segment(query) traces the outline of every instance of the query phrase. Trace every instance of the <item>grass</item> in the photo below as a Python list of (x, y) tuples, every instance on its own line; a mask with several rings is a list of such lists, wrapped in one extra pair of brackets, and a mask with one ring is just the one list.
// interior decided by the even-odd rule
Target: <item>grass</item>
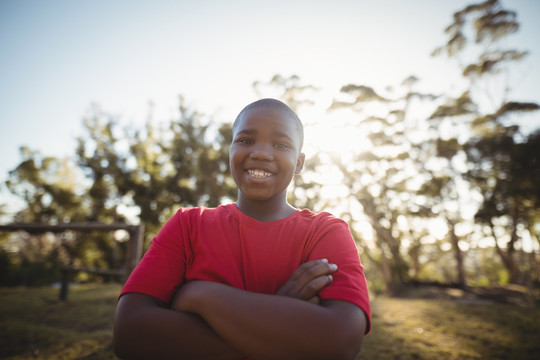
[(116, 359), (112, 352), (111, 344), (113, 317), (120, 285), (116, 284), (87, 284), (70, 288), (68, 301), (62, 302), (58, 300), (59, 290), (47, 287), (39, 288), (0, 288), (0, 358), (23, 359)]
[[(540, 308), (522, 307), (508, 304), (474, 303), (457, 302), (450, 299), (431, 299), (378, 297), (372, 301), (373, 317), (373, 330), (365, 340), (358, 359), (402, 360), (415, 359), (501, 359), (524, 360), (540, 359)], [(63, 303), (58, 300), (58, 290), (50, 288), (0, 288), (0, 358), (21, 359), (115, 359), (111, 346), (113, 316), (120, 284), (87, 284), (71, 288), (68, 301)]]
[(458, 302), (446, 299), (411, 299), (378, 297), (372, 304), (373, 319), (373, 329), (369, 336), (365, 338), (359, 359), (401, 360), (418, 359), (454, 359), (458, 360), (481, 359), (495, 360), (500, 359), (519, 360), (540, 359), (540, 309), (520, 307), (514, 305), (483, 302), (474, 303), (468, 302)]

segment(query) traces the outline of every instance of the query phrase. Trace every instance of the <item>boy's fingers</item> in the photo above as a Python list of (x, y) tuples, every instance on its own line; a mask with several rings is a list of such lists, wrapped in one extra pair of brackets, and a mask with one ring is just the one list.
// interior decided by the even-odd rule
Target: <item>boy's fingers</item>
[(337, 270), (336, 264), (329, 264), (328, 259), (320, 259), (318, 260), (313, 260), (305, 263), (298, 267), (298, 268), (292, 275), (291, 279), (295, 280), (299, 280), (303, 277), (313, 278), (324, 274), (328, 274), (332, 273)]
[(325, 275), (317, 277), (308, 283), (299, 291), (298, 296), (301, 299), (305, 300), (309, 300), (318, 295), (319, 292), (327, 286), (331, 284), (333, 280), (332, 275)]
[(332, 279), (331, 274), (337, 270), (337, 266), (335, 264), (331, 264), (325, 259), (320, 259), (318, 260), (313, 260), (300, 265), (287, 282), (277, 291), (277, 295), (281, 295), (293, 297), (308, 301), (318, 294), (318, 292), (331, 283)]
[(319, 265), (322, 263), (326, 263), (328, 261), (325, 259), (322, 259), (318, 260), (313, 260), (302, 264), (296, 269), (291, 278), (293, 280), (299, 279), (304, 273), (310, 269)]
[(330, 275), (337, 270), (337, 266), (334, 264), (329, 264), (327, 260), (316, 260), (305, 264), (310, 264), (302, 269), (301, 269), (295, 280), (297, 289), (300, 290), (307, 286), (310, 282), (318, 278), (323, 276)]

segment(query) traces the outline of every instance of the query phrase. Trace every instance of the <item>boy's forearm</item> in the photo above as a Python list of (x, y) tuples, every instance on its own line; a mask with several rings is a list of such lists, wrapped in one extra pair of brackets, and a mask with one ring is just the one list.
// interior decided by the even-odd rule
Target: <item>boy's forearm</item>
[(118, 309), (115, 318), (114, 345), (115, 352), (121, 359), (149, 359), (153, 358), (168, 359), (239, 359), (244, 358), (241, 354), (212, 330), (204, 320), (193, 314), (174, 311), (166, 308), (148, 296), (139, 294), (126, 294), (120, 299)]
[(236, 289), (225, 285), (207, 282), (194, 282), (189, 284), (187, 300), (181, 306), (202, 316), (221, 337), (251, 357), (259, 359), (353, 359), (359, 350), (365, 327), (365, 318), (363, 312), (353, 304), (337, 301), (326, 301), (322, 306), (289, 297), (259, 294)]

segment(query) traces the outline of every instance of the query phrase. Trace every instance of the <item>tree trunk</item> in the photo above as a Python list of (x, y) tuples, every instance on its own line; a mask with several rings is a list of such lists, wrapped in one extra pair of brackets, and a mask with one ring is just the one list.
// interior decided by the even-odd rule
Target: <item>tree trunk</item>
[(463, 253), (459, 246), (459, 239), (455, 232), (455, 223), (447, 217), (445, 219), (448, 225), (449, 229), (450, 240), (452, 245), (456, 262), (457, 275), (458, 275), (457, 283), (460, 288), (465, 289), (467, 285), (466, 280), (464, 264), (464, 258)]
[[(510, 283), (519, 283), (521, 279), (521, 274), (519, 269), (513, 256), (514, 251), (510, 251), (514, 248), (510, 247), (506, 252), (502, 249), (500, 247), (498, 243), (498, 239), (495, 233), (494, 229), (494, 225), (490, 218), (489, 224), (491, 231), (492, 236), (495, 241), (495, 246), (496, 250), (509, 274), (510, 278)], [(510, 241), (508, 245), (513, 245)]]

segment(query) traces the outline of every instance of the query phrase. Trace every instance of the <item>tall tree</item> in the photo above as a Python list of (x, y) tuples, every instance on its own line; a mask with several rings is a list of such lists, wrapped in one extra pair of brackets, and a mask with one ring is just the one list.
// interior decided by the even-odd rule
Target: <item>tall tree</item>
[[(504, 9), (499, 0), (489, 0), (467, 6), (453, 15), (453, 22), (445, 29), (448, 39), (444, 45), (434, 51), (434, 55), (445, 53), (451, 58), (457, 60), (464, 79), (468, 80), (468, 86), (460, 97), (448, 100), (446, 104), (441, 105), (431, 116), (431, 122), (440, 127), (451, 121), (461, 132), (456, 138), (461, 146), (466, 143), (468, 165), (470, 172), (467, 177), (483, 197), (483, 202), (477, 215), (476, 219), (485, 219), (491, 228), (499, 254), (508, 271), (513, 282), (518, 282), (521, 277), (513, 252), (514, 245), (519, 239), (519, 235), (516, 231), (521, 220), (520, 209), (517, 199), (510, 200), (503, 196), (507, 181), (501, 177), (501, 167), (508, 165), (504, 158), (510, 159), (514, 144), (525, 136), (512, 121), (524, 112), (536, 111), (540, 108), (537, 103), (509, 100), (512, 88), (508, 78), (510, 67), (526, 57), (528, 52), (504, 47), (502, 42), (520, 29), (516, 12)], [(498, 208), (504, 211), (504, 216), (510, 217), (509, 239), (504, 249), (499, 247), (499, 243), (494, 230), (495, 224), (492, 220), (502, 215), (500, 211), (491, 211)], [(497, 142), (501, 146), (490, 155), (484, 151), (480, 151), (479, 147), (496, 146)], [(500, 190), (500, 197), (494, 194)], [(475, 42), (469, 41), (472, 36)]]
[[(517, 248), (521, 232), (528, 231), (532, 240), (538, 242), (538, 235), (535, 229), (540, 211), (540, 155), (540, 131), (532, 134), (524, 142), (516, 142), (512, 133), (508, 131), (495, 136), (471, 140), (465, 145), (469, 158), (475, 159), (475, 164), (483, 164), (473, 167), (467, 174), (468, 179), (483, 190), (483, 202), (475, 217), (478, 222), (488, 226), (490, 236), (494, 238), (496, 251), (509, 273), (511, 282), (522, 283), (527, 279), (528, 273), (527, 264), (519, 264), (517, 257)], [(504, 229), (506, 236), (500, 236), (495, 228)], [(504, 247), (499, 245), (506, 242)]]
[(349, 190), (349, 200), (360, 204), (373, 229), (376, 248), (369, 256), (380, 269), (386, 288), (392, 292), (410, 279), (410, 264), (407, 259), (407, 243), (413, 244), (426, 233), (422, 229), (414, 226), (405, 227), (403, 223), (410, 223), (422, 210), (413, 195), (414, 191), (426, 179), (422, 169), (422, 142), (420, 117), (413, 115), (413, 108), (425, 100), (431, 101), (435, 96), (414, 91), (414, 87), (418, 79), (412, 76), (403, 81), (399, 91), (389, 91), (385, 94), (365, 85), (345, 85), (341, 91), (346, 100), (335, 100), (330, 109), (335, 110), (344, 108), (355, 111), (359, 119), (350, 129), (359, 135), (358, 143), (364, 145), (355, 150), (351, 161), (344, 161), (342, 157), (334, 157), (335, 163), (344, 177), (344, 182)]
[(154, 124), (149, 120), (143, 129), (119, 129), (115, 119), (95, 108), (85, 122), (88, 133), (86, 137), (80, 138), (77, 152), (80, 164), (93, 184), (89, 194), (99, 199), (100, 211), (105, 212), (111, 209), (120, 217), (120, 208), (138, 212), (138, 218), (147, 228), (148, 241), (179, 206), (195, 206), (200, 205), (215, 206), (225, 198), (232, 198), (234, 189), (228, 170), (228, 146), (230, 142), (230, 125), (214, 126), (210, 123), (204, 124), (202, 115), (195, 111), (190, 110), (180, 97), (179, 118), (163, 124)]

